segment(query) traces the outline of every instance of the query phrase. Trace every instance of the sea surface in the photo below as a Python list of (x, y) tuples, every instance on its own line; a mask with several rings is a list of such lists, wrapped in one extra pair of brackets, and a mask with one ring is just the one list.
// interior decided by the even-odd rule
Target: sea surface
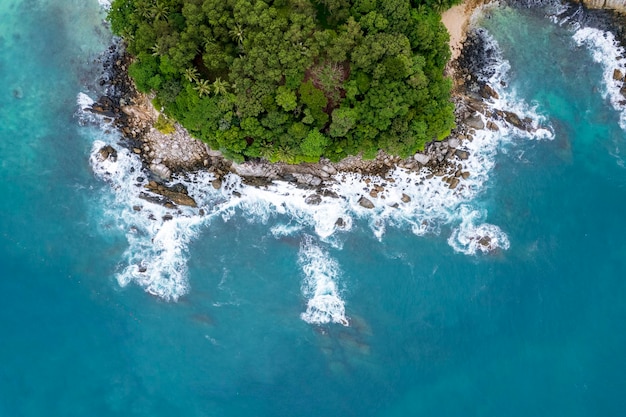
[[(93, 0), (5, 0), (0, 3), (0, 395), (0, 416), (278, 416), (624, 416), (626, 405), (626, 117), (612, 70), (625, 67), (624, 52), (598, 19), (588, 19), (584, 11), (555, 5), (488, 8), (474, 21), (490, 52), (483, 76), (500, 94), (491, 106), (533, 118), (534, 134), (523, 134), (500, 123), (499, 132), (480, 132), (464, 146), (472, 154), (465, 167), (473, 174), (457, 191), (446, 189), (438, 179), (398, 171), (386, 179), (386, 200), (378, 199), (374, 211), (358, 206), (365, 185), (363, 177), (345, 176), (334, 189), (345, 198), (325, 198), (318, 207), (302, 203), (308, 193), (282, 183), (263, 190), (246, 187), (233, 176), (219, 192), (212, 189), (208, 172), (172, 181), (185, 183), (201, 208), (171, 211), (137, 198), (147, 175), (106, 122), (81, 110), (102, 94), (102, 60), (112, 38), (104, 21), (106, 5)], [(99, 161), (96, 151), (106, 143), (118, 149), (118, 161)], [(483, 251), (478, 239), (487, 237), (494, 251)], [(392, 207), (404, 193), (412, 200)]]

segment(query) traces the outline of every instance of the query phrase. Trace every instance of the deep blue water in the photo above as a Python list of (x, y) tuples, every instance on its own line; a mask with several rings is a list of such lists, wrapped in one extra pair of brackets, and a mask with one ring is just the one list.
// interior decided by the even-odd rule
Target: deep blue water
[[(188, 290), (174, 303), (149, 294), (136, 281), (122, 287), (116, 278), (124, 274), (130, 246), (126, 228), (138, 219), (112, 219), (112, 213), (123, 210), (110, 185), (95, 175), (89, 159), (94, 139), (116, 143), (116, 136), (92, 125), (83, 126), (75, 104), (78, 92), (97, 97), (98, 56), (110, 42), (97, 1), (11, 0), (0, 4), (0, 263), (0, 416), (538, 416), (622, 416), (626, 407), (626, 332), (626, 257), (626, 174), (623, 158), (626, 136), (608, 96), (603, 64), (592, 61), (593, 47), (578, 46), (572, 38), (578, 27), (552, 23), (541, 9), (493, 9), (483, 23), (510, 64), (505, 91), (536, 109), (554, 135), (553, 139), (532, 139), (505, 133), (499, 140), (488, 177), (474, 197), (459, 204), (484, 213), (482, 220), (504, 232), (511, 247), (488, 254), (457, 253), (447, 241), (462, 222), (447, 211), (436, 232), (417, 237), (408, 222), (388, 225), (380, 241), (371, 231), (372, 218), (352, 214), (352, 228), (326, 239), (290, 212), (273, 213), (265, 205), (258, 210), (237, 207), (191, 228), (195, 231), (184, 250)], [(323, 269), (336, 285), (351, 326), (308, 323), (300, 317), (307, 307), (307, 264)], [(277, 224), (298, 226), (288, 233), (271, 233)]]

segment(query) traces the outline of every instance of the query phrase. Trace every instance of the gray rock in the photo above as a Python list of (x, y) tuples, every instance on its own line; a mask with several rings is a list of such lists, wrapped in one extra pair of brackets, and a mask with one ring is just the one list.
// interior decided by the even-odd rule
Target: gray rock
[(485, 126), (485, 125), (482, 119), (479, 114), (476, 114), (464, 120), (464, 123), (467, 127), (478, 130), (482, 130)]
[(418, 162), (423, 165), (427, 164), (430, 160), (430, 156), (422, 153), (418, 153), (414, 155), (414, 159)]
[(460, 145), (460, 140), (456, 138), (452, 138), (448, 140), (448, 143), (449, 147), (454, 148), (458, 148)]
[(311, 194), (305, 198), (305, 203), (311, 205), (319, 205), (322, 201), (322, 197), (318, 194)]
[(459, 159), (464, 160), (468, 159), (469, 155), (470, 154), (466, 151), (461, 150), (457, 150), (455, 153), (455, 154)]
[(169, 168), (162, 164), (151, 164), (149, 168), (154, 174), (163, 179), (166, 180), (170, 179), (171, 176), (171, 172)]
[(337, 171), (333, 166), (329, 165), (323, 165), (321, 169), (330, 175), (333, 175), (337, 173)]
[(361, 206), (367, 209), (372, 209), (375, 207), (371, 200), (365, 197), (361, 197), (358, 202)]
[(309, 185), (317, 187), (318, 186), (322, 183), (322, 180), (318, 177), (311, 174), (292, 173), (293, 177), (295, 177), (297, 182), (303, 184)]

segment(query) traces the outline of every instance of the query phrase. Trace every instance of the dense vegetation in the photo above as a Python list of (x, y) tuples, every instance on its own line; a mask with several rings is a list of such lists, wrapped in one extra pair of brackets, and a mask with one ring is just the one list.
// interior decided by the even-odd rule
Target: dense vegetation
[(443, 77), (443, 69), (449, 57), (448, 35), (438, 13), (454, 0), (114, 0), (109, 15), (113, 31), (126, 40), (129, 52), (136, 57), (129, 71), (140, 91), (156, 93), (155, 104), (169, 117), (176, 119), (194, 135), (233, 159), (256, 158), (287, 162), (318, 161), (321, 155), (333, 160), (362, 152), (365, 157), (373, 157), (379, 148), (404, 157), (422, 148), (426, 142), (445, 137), (454, 125), (453, 106), (450, 101), (450, 81)]

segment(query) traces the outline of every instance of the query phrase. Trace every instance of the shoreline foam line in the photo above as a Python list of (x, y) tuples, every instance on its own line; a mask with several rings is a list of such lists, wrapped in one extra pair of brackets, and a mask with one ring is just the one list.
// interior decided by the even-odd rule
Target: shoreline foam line
[(626, 131), (626, 97), (622, 95), (621, 90), (624, 85), (624, 81), (615, 79), (614, 72), (616, 70), (620, 71), (623, 77), (626, 73), (626, 50), (617, 40), (611, 32), (588, 27), (584, 27), (577, 30), (573, 35), (573, 39), (577, 46), (585, 46), (590, 52), (594, 61), (602, 65), (603, 69), (603, 91), (602, 92), (604, 100), (608, 98), (613, 108), (620, 113), (620, 119), (619, 124), (622, 129)]

